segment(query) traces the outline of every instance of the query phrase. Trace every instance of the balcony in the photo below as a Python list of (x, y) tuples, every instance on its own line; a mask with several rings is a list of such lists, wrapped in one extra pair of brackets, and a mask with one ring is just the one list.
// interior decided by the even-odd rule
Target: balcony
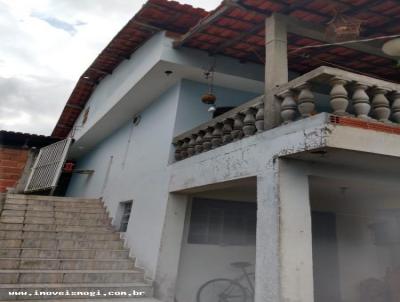
[[(385, 132), (400, 134), (400, 84), (390, 82), (330, 67), (322, 66), (274, 89), (272, 92), (279, 104), (280, 118), (279, 126), (294, 122), (323, 112), (331, 114), (330, 122), (333, 123)], [(175, 157), (177, 161), (217, 148), (221, 146), (256, 134), (265, 131), (264, 126), (264, 98), (260, 96), (201, 125), (174, 138), (173, 143), (175, 147)]]

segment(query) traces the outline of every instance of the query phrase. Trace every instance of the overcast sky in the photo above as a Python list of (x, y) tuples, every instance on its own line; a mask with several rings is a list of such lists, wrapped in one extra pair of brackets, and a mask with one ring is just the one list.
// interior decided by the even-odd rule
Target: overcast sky
[[(53, 128), (77, 80), (99, 53), (146, 1), (142, 0), (0, 0), (0, 129), (50, 135)], [(214, 8), (222, 1), (218, 0), (178, 0), (182, 3), (186, 3), (209, 10)]]

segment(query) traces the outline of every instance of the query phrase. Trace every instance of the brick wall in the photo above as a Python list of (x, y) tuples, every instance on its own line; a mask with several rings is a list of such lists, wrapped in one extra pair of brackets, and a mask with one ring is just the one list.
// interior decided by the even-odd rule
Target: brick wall
[(16, 183), (20, 178), (24, 170), (24, 168), (28, 159), (29, 150), (25, 149), (21, 149), (8, 147), (0, 147), (0, 192), (6, 192), (7, 187), (15, 187)]

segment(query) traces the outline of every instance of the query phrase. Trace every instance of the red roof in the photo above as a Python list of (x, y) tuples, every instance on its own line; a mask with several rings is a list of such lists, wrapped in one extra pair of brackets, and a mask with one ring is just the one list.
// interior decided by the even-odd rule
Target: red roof
[(205, 10), (193, 7), (189, 5), (183, 5), (175, 1), (159, 0), (149, 0), (142, 8), (121, 30), (111, 41), (82, 75), (78, 81), (53, 131), (52, 136), (63, 138), (67, 136), (95, 88), (106, 75), (111, 74), (116, 67), (123, 61), (130, 58), (132, 53), (155, 34), (161, 30), (166, 30), (172, 33), (179, 34), (185, 33), (201, 19), (208, 14)]
[[(265, 18), (275, 12), (320, 26), (325, 26), (335, 16), (335, 11), (339, 11), (347, 16), (362, 20), (362, 37), (373, 37), (400, 33), (400, 4), (394, 0), (248, 0), (226, 0), (215, 10), (211, 13), (172, 1), (162, 0), (149, 0), (131, 21), (122, 29), (85, 72), (79, 80), (53, 132), (54, 136), (65, 137), (69, 132), (95, 87), (106, 75), (111, 73), (120, 62), (127, 58), (139, 47), (159, 30), (166, 30), (179, 35), (176, 43), (182, 46), (200, 49), (213, 54), (220, 54), (236, 58), (242, 61), (248, 61), (264, 64)], [(310, 48), (299, 51), (293, 51), (299, 47), (320, 44), (320, 41), (290, 33), (288, 37), (289, 57), (289, 68), (302, 74), (322, 65), (329, 65), (371, 75), (392, 81), (400, 81), (400, 74), (393, 60), (337, 45), (323, 48)]]

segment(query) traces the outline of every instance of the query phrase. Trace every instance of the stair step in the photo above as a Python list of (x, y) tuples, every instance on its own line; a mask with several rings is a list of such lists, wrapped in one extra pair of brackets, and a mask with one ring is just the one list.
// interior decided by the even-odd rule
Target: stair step
[(107, 211), (105, 207), (104, 206), (94, 207), (83, 207), (83, 208), (67, 206), (61, 206), (57, 205), (51, 206), (46, 206), (34, 204), (25, 205), (15, 204), (4, 204), (3, 210), (29, 211), (52, 212), (56, 212), (79, 213), (106, 213)]
[(0, 248), (0, 258), (28, 258), (51, 259), (129, 259), (129, 250), (125, 249), (110, 250), (100, 249), (64, 249), (60, 250), (52, 249), (28, 248)]
[(115, 231), (112, 225), (108, 225), (104, 226), (105, 225), (89, 226), (70, 225), (44, 224), (34, 224), (12, 223), (8, 223), (0, 222), (0, 230), (7, 230), (5, 231), (13, 230), (36, 231), (55, 231), (60, 232), (64, 231), (83, 232), (88, 232), (92, 233), (101, 232), (109, 232), (110, 230)]
[(32, 217), (55, 218), (68, 218), (91, 219), (97, 219), (108, 218), (108, 215), (105, 210), (101, 213), (72, 212), (58, 211), (52, 211), (30, 210), (15, 210), (3, 209), (1, 216), (22, 217)]
[(31, 208), (37, 207), (38, 210), (41, 207), (49, 209), (59, 207), (71, 207), (78, 208), (82, 210), (87, 209), (104, 209), (104, 205), (101, 201), (95, 202), (80, 202), (58, 201), (57, 202), (53, 201), (29, 200), (10, 199), (6, 199), (6, 200), (3, 205), (24, 205), (29, 207), (32, 206)]
[[(40, 300), (59, 298), (66, 299), (73, 299), (84, 295), (87, 297), (91, 294), (93, 299), (97, 299), (100, 295), (102, 298), (115, 297), (115, 296), (108, 295), (109, 292), (118, 293), (120, 298), (133, 297), (151, 297), (153, 294), (152, 287), (150, 284), (139, 282), (134, 283), (129, 283), (113, 284), (105, 283), (97, 284), (83, 283), (75, 284), (76, 283), (67, 284), (0, 284), (0, 300), (6, 299), (11, 300), (28, 300), (40, 297)], [(22, 292), (27, 295), (12, 296), (9, 293), (13, 291)], [(80, 296), (70, 294), (73, 292), (78, 292)], [(40, 295), (40, 292), (45, 292), (47, 295)], [(121, 295), (121, 291), (127, 294), (125, 295)], [(70, 295), (66, 295), (67, 291)]]
[(0, 248), (28, 248), (67, 249), (101, 249), (99, 248), (108, 249), (122, 249), (124, 244), (122, 240), (88, 240), (82, 241), (78, 240), (56, 239), (23, 239), (25, 240), (17, 239), (0, 239)]
[(3, 214), (0, 218), (0, 222), (6, 223), (27, 224), (41, 224), (56, 225), (91, 226), (102, 226), (111, 224), (111, 219), (107, 217), (107, 218), (90, 219), (68, 218), (55, 218), (35, 217), (13, 216), (3, 216)]
[(46, 201), (57, 202), (61, 201), (70, 202), (86, 203), (95, 202), (101, 202), (101, 200), (96, 198), (86, 198), (66, 197), (51, 196), (37, 195), (13, 194), (7, 194), (7, 200), (25, 200), (42, 201)]
[(120, 240), (120, 234), (115, 232), (103, 233), (76, 232), (66, 232), (44, 231), (4, 231), (0, 230), (0, 239), (58, 239), (81, 240)]
[(32, 269), (57, 270), (76, 270), (80, 269), (93, 270), (112, 270), (131, 269), (135, 268), (134, 263), (131, 259), (113, 259), (109, 260), (97, 259), (49, 259), (27, 258), (19, 259), (21, 258), (0, 258), (0, 270), (7, 269), (24, 269), (28, 270)]
[(86, 208), (104, 208), (104, 204), (100, 201), (90, 202), (81, 201), (83, 202), (69, 201), (55, 201), (41, 200), (11, 199), (7, 198), (4, 204), (11, 205), (25, 205), (29, 206), (30, 205), (38, 206), (51, 207), (71, 207), (83, 209)]
[[(7, 195), (3, 210), (0, 216), (0, 301), (28, 300), (33, 301), (64, 301), (71, 299), (85, 301), (119, 301), (154, 302), (158, 300), (144, 298), (154, 295), (152, 285), (146, 278), (144, 270), (135, 267), (135, 261), (129, 257), (129, 250), (125, 249), (123, 241), (111, 225), (111, 220), (103, 203), (98, 199), (83, 199), (46, 196), (18, 195)], [(9, 295), (10, 291), (20, 291), (20, 295)], [(107, 295), (110, 292), (119, 292), (118, 296)], [(78, 291), (78, 295), (67, 294)], [(45, 296), (39, 293), (46, 292)]]
[(116, 283), (145, 282), (144, 275), (142, 270), (73, 270), (75, 271), (67, 270), (0, 270), (0, 283), (12, 284), (21, 283), (97, 283)]

